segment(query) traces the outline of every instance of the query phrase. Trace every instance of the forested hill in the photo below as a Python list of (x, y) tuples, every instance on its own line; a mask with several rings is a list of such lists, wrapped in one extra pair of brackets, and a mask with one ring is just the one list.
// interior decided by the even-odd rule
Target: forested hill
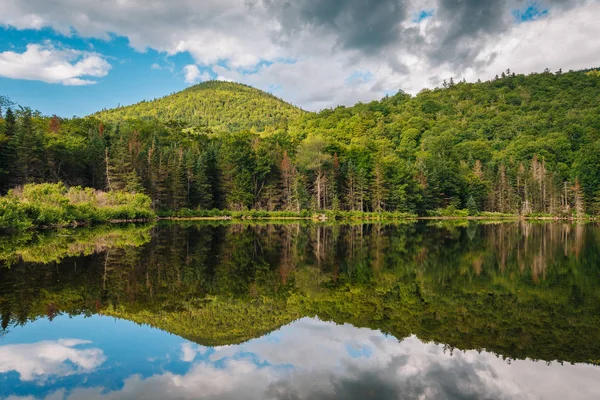
[(150, 101), (143, 101), (136, 104), (98, 112), (94, 116), (104, 121), (115, 122), (126, 119), (148, 119), (155, 118), (163, 122), (178, 121), (191, 126), (206, 128), (217, 131), (229, 131), (233, 132), (253, 128), (258, 131), (263, 131), (266, 126), (280, 126), (296, 119), (303, 114), (302, 110), (283, 101), (270, 94), (246, 85), (237, 83), (216, 81), (208, 81), (188, 88), (184, 90), (162, 98)]
[[(547, 71), (525, 76), (506, 71), (492, 81), (473, 83), (445, 81), (444, 87), (410, 96), (402, 92), (371, 103), (325, 110), (319, 113), (304, 113), (260, 91), (232, 83), (206, 83), (160, 100), (97, 114), (99, 118), (66, 119), (43, 117), (26, 108), (8, 112), (5, 106), (0, 121), (0, 190), (29, 182), (62, 181), (69, 185), (81, 185), (110, 190), (142, 191), (152, 198), (154, 208), (162, 210), (201, 209), (316, 211), (322, 210), (415, 212), (424, 215), (448, 215), (467, 208), (469, 213), (494, 212), (527, 215), (600, 215), (600, 74), (595, 70), (564, 73)], [(214, 117), (199, 120), (200, 130), (183, 129), (194, 124), (194, 98)], [(180, 118), (185, 124), (160, 122)]]

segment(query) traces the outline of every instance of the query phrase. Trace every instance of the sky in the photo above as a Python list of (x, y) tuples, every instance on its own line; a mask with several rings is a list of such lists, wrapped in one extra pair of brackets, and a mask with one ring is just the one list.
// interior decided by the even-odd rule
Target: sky
[(580, 69), (600, 66), (600, 0), (232, 0), (0, 0), (0, 94), (49, 115), (84, 116), (99, 110), (164, 96), (203, 81), (215, 79), (242, 82), (267, 91), (308, 111), (375, 100), (401, 90), (415, 95), (424, 88), (438, 87), (444, 79), (475, 81), (490, 79), (508, 69), (517, 73)]

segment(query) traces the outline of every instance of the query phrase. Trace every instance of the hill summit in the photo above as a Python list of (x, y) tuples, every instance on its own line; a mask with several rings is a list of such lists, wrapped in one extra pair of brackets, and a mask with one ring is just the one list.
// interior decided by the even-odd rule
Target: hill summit
[(155, 118), (164, 122), (175, 120), (195, 126), (203, 126), (218, 131), (229, 131), (233, 132), (253, 128), (261, 132), (267, 126), (281, 125), (300, 117), (304, 111), (264, 91), (239, 83), (216, 81), (207, 81), (170, 95), (150, 101), (142, 101), (136, 104), (97, 112), (94, 116), (108, 122), (115, 122), (126, 119), (150, 119)]

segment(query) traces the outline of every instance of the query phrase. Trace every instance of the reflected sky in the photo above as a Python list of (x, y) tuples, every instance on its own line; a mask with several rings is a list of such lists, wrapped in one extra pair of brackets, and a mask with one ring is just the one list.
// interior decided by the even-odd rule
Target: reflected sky
[(127, 321), (100, 316), (82, 317), (59, 316), (52, 321), (41, 319), (26, 325), (11, 328), (11, 332), (0, 340), (0, 397), (12, 399), (38, 398), (57, 399), (112, 399), (133, 398), (160, 399), (170, 398), (235, 399), (464, 399), (594, 399), (600, 391), (600, 367), (539, 362), (524, 360), (510, 362), (487, 352), (449, 350), (442, 345), (422, 342), (414, 336), (401, 341), (375, 330), (303, 318), (268, 335), (237, 345), (214, 347), (199, 346), (174, 335)]

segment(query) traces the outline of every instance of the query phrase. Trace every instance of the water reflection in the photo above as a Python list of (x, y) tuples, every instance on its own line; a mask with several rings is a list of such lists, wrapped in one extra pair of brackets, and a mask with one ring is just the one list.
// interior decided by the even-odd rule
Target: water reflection
[[(106, 359), (88, 363), (88, 368), (104, 361), (103, 369), (85, 369), (86, 379), (69, 380), (62, 372), (71, 368), (66, 358), (48, 370), (42, 356), (30, 358), (27, 369), (36, 368), (35, 381), (29, 379), (18, 359), (10, 359), (4, 363), (6, 370), (17, 370), (21, 375), (21, 382), (15, 385), (22, 399), (26, 396), (57, 399), (122, 399), (132, 398), (163, 399), (168, 398), (241, 399), (468, 399), (591, 398), (600, 391), (600, 367), (588, 365), (565, 365), (526, 361), (515, 361), (510, 364), (488, 352), (449, 350), (441, 345), (422, 342), (413, 335), (401, 341), (375, 330), (325, 322), (312, 318), (303, 318), (268, 335), (239, 345), (207, 347), (181, 340), (164, 349), (165, 354), (141, 363), (130, 360), (130, 353), (96, 349), (97, 354), (106, 354)], [(133, 333), (144, 343), (149, 329), (142, 327), (131, 328), (121, 321), (112, 340), (129, 339), (120, 336), (126, 332)], [(99, 384), (122, 363), (130, 364), (126, 374), (116, 376), (117, 384), (110, 386)], [(144, 371), (141, 364), (156, 364), (155, 372)], [(0, 395), (14, 394), (9, 386), (1, 386)], [(115, 325), (113, 321), (101, 317), (101, 323)], [(45, 346), (36, 342), (30, 346)], [(0, 352), (10, 346), (0, 346)]]
[(89, 373), (101, 365), (105, 359), (102, 350), (95, 348), (81, 350), (80, 346), (92, 343), (86, 340), (70, 339), (60, 339), (52, 341), (40, 341), (35, 343), (19, 344), (0, 346), (0, 373), (14, 371), (18, 373), (21, 381), (45, 380), (47, 376), (66, 376), (78, 373)]
[[(124, 389), (142, 386), (152, 393), (152, 385), (179, 388), (189, 379), (193, 388), (179, 397), (193, 396), (202, 380), (186, 369), (198, 369), (200, 375), (235, 382), (238, 375), (254, 376), (253, 381), (239, 381), (239, 389), (263, 398), (349, 397), (351, 393), (380, 398), (399, 393), (404, 397), (518, 397), (533, 392), (517, 377), (505, 382), (505, 374), (533, 377), (538, 372), (581, 370), (569, 380), (586, 379), (590, 367), (535, 364), (534, 372), (514, 372), (524, 359), (595, 364), (600, 363), (600, 226), (592, 224), (522, 222), (493, 224), (462, 222), (354, 225), (316, 224), (195, 224), (99, 228), (0, 240), (0, 258), (7, 265), (0, 268), (0, 311), (2, 318), (0, 349), (0, 372), (21, 382), (47, 375), (72, 379), (112, 365), (108, 347), (127, 342), (105, 324), (103, 334), (90, 339), (87, 334), (50, 337), (43, 330), (32, 340), (23, 340), (23, 330), (52, 320), (51, 326), (64, 326), (64, 316), (102, 315), (156, 327), (186, 339), (167, 362), (154, 339), (138, 350), (138, 367), (146, 371), (139, 376), (124, 364), (107, 381), (127, 382), (121, 388), (93, 378), (105, 388), (93, 395), (121, 397)], [(36, 370), (36, 345), (52, 349), (42, 368)], [(28, 370), (11, 367), (16, 353), (32, 363)], [(215, 398), (229, 398), (208, 382), (205, 391)], [(79, 321), (69, 329), (89, 326), (96, 317)], [(64, 360), (70, 368), (61, 369)], [(162, 360), (157, 367), (151, 360)]]

